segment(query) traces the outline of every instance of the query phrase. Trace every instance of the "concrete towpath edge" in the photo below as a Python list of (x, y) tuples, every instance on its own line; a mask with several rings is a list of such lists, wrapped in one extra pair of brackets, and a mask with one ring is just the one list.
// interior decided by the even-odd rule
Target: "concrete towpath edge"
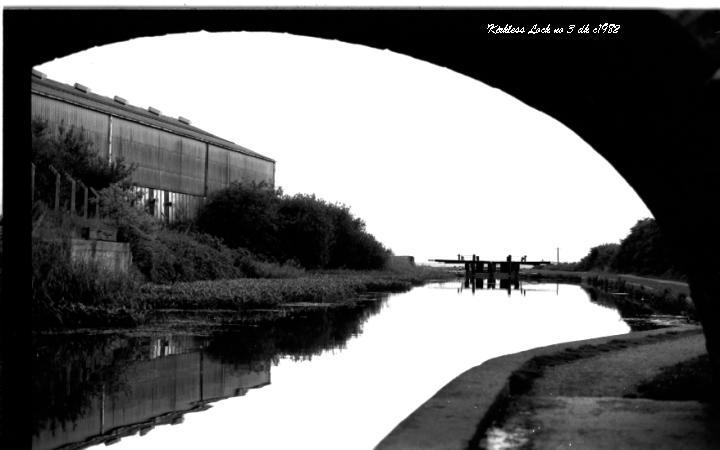
[(664, 334), (670, 335), (682, 331), (701, 330), (700, 326), (680, 326), (569, 342), (540, 347), (491, 359), (462, 373), (443, 387), (399, 424), (376, 446), (376, 450), (425, 449), (465, 449), (476, 444), (481, 437), (478, 433), (488, 427), (496, 412), (504, 404), (510, 393), (510, 377), (528, 361), (534, 357), (548, 355), (583, 346), (593, 346), (606, 344), (610, 341), (619, 340), (630, 342)]

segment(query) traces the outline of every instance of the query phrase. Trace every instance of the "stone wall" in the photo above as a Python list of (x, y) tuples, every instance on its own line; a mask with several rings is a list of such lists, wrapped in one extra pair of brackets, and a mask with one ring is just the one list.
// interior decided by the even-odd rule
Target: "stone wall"
[(101, 267), (116, 273), (127, 273), (129, 269), (132, 259), (130, 249), (130, 245), (126, 243), (70, 238), (69, 240), (70, 256), (72, 261), (77, 262), (82, 261), (96, 263)]

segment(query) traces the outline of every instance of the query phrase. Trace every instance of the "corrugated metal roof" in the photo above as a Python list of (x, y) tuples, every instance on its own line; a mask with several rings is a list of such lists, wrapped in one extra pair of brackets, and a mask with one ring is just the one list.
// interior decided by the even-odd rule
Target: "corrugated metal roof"
[(33, 93), (54, 98), (125, 119), (133, 121), (205, 142), (274, 163), (275, 160), (207, 132), (175, 118), (154, 114), (145, 109), (128, 104), (124, 104), (111, 98), (92, 93), (89, 89), (85, 92), (69, 85), (45, 78), (39, 78), (33, 75), (31, 89)]

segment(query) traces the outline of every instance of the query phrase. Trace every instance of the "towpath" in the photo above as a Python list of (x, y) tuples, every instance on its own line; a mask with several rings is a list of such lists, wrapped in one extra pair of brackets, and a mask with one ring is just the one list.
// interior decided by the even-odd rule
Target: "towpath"
[(378, 449), (411, 449), (524, 448), (544, 449), (569, 448), (610, 449), (635, 448), (660, 449), (665, 448), (720, 449), (720, 423), (718, 413), (710, 404), (697, 401), (664, 401), (641, 398), (637, 386), (660, 373), (662, 369), (705, 354), (705, 341), (699, 326), (683, 326), (555, 345), (493, 359), (462, 374), (447, 385), (400, 424), (378, 445)]

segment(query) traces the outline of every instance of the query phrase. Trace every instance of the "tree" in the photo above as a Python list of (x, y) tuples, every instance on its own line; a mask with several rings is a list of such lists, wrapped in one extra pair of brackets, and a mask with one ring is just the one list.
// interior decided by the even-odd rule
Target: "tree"
[(70, 189), (64, 176), (65, 172), (77, 180), (81, 181), (87, 186), (100, 190), (116, 183), (127, 182), (136, 166), (126, 164), (122, 158), (109, 162), (99, 156), (92, 142), (85, 137), (83, 129), (72, 126), (68, 127), (61, 123), (56, 130), (51, 129), (47, 122), (35, 118), (31, 123), (32, 139), (31, 161), (36, 165), (35, 186), (35, 197), (51, 205), (54, 203), (55, 187), (55, 176), (50, 169), (50, 164), (63, 175), (61, 198), (66, 199), (70, 196)]
[(333, 268), (379, 269), (384, 267), (391, 252), (387, 249), (370, 234), (366, 232), (364, 223), (362, 219), (353, 217), (347, 206), (337, 204), (332, 211), (335, 233), (335, 238), (329, 266)]
[(613, 269), (618, 272), (633, 273), (644, 275), (668, 275), (675, 276), (682, 275), (681, 271), (672, 260), (669, 250), (662, 236), (661, 230), (654, 219), (648, 218), (638, 221), (632, 228), (628, 236), (622, 241), (613, 265)]
[(211, 195), (205, 205), (199, 210), (196, 222), (199, 231), (221, 238), (225, 244), (232, 248), (245, 248), (256, 254), (274, 258), (282, 255), (278, 238), (278, 199), (281, 194), (281, 190), (276, 190), (263, 183), (244, 184), (237, 181), (225, 189), (218, 191)]
[(611, 269), (620, 246), (620, 245), (612, 243), (607, 243), (592, 248), (588, 254), (578, 263), (576, 270), (584, 271), (595, 270), (605, 271)]
[(362, 220), (354, 217), (344, 205), (330, 204), (312, 195), (298, 194), (294, 196), (284, 196), (281, 191), (262, 185), (236, 183), (214, 194), (200, 210), (196, 221), (199, 230), (221, 238), (228, 246), (235, 248), (242, 247), (254, 253), (280, 262), (295, 261), (307, 268), (380, 269), (385, 265), (389, 252), (371, 235), (365, 231), (365, 225)]
[(294, 259), (306, 268), (322, 268), (327, 267), (330, 261), (331, 249), (336, 236), (330, 211), (332, 207), (323, 201), (313, 196), (299, 194), (292, 197), (281, 198), (278, 209), (278, 216), (279, 238), (283, 255), (287, 259)]

